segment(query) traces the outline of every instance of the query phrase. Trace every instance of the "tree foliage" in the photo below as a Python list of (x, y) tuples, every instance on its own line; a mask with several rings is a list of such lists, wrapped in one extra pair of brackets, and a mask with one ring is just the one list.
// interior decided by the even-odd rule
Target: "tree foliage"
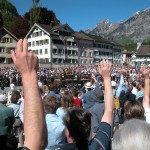
[(11, 3), (6, 0), (0, 0), (0, 26), (3, 26), (12, 32), (16, 37), (20, 38), (24, 38), (34, 23), (40, 23), (42, 24), (55, 26), (60, 24), (60, 21), (56, 18), (55, 14), (52, 10), (48, 10), (47, 8), (40, 7), (40, 3), (39, 5), (40, 0), (32, 0), (32, 2), (33, 2), (30, 10), (22, 16), (19, 15), (16, 8)]
[(39, 3), (40, 0), (32, 0), (32, 9), (31, 7), (29, 14), (30, 12), (30, 28), (35, 24), (33, 23), (38, 23), (39, 19), (40, 10)]
[(12, 25), (11, 29), (9, 30), (18, 38), (24, 38), (28, 32), (30, 28), (29, 21), (25, 18), (20, 16), (17, 18), (16, 19)]
[[(38, 8), (40, 9), (40, 13), (39, 16), (37, 24), (38, 23), (48, 25), (52, 24), (50, 25), (55, 26), (56, 26), (60, 24), (60, 21), (56, 18), (55, 14), (52, 10), (48, 10), (47, 8), (42, 7)], [(31, 19), (30, 16), (30, 12), (31, 14), (33, 10), (31, 8), (29, 12), (28, 12), (24, 15), (27, 20), (29, 20), (29, 22), (31, 22), (30, 19)]]
[(0, 14), (0, 27), (4, 26), (3, 25), (3, 20), (1, 12)]
[(123, 49), (127, 49), (126, 50), (131, 52), (132, 51), (136, 51), (137, 49), (137, 44), (135, 43), (131, 44), (129, 44), (122, 46), (125, 48)]
[(145, 39), (142, 44), (145, 45), (150, 45), (150, 39)]
[(16, 17), (20, 16), (19, 15), (16, 8), (11, 3), (6, 0), (0, 0), (0, 11), (2, 15), (3, 22), (3, 26), (7, 28), (7, 29), (11, 29), (10, 28), (13, 22), (16, 18)]

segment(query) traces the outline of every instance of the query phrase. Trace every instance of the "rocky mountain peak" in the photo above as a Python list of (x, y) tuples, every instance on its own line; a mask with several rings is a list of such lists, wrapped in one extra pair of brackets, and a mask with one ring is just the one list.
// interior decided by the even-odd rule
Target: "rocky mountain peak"
[(150, 8), (146, 8), (146, 9), (139, 11), (136, 12), (128, 18), (130, 19), (125, 20), (125, 21), (112, 24), (109, 19), (105, 19), (99, 22), (96, 26), (96, 27), (90, 30), (86, 30), (87, 33), (89, 33), (97, 35), (102, 35), (108, 38), (111, 37), (121, 40), (121, 39), (128, 38), (133, 41), (137, 43), (137, 42), (141, 42), (146, 39), (150, 39)]

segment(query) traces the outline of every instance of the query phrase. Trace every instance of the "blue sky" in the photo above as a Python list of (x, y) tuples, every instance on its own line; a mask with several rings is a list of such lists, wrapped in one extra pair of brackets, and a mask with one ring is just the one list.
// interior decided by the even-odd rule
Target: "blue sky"
[[(96, 26), (96, 24), (100, 22), (102, 20), (107, 18), (113, 23), (126, 20), (136, 12), (140, 10), (142, 10), (146, 8), (150, 8), (150, 0), (40, 0), (41, 6), (44, 7), (48, 8), (49, 10), (53, 10), (56, 15), (56, 16), (60, 21), (62, 24), (67, 23), (76, 31), (84, 30), (88, 28), (92, 28)], [(22, 15), (27, 12), (28, 12), (32, 5), (32, 0), (7, 0), (10, 2), (16, 7), (19, 14)]]

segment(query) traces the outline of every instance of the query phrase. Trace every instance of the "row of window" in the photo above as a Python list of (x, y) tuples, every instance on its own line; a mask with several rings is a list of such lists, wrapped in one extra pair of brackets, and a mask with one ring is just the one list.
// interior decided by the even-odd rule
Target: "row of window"
[(110, 49), (114, 48), (110, 45), (98, 44), (94, 44), (93, 46), (99, 48)]
[[(82, 48), (89, 48), (90, 49), (94, 47), (96, 48), (97, 46), (97, 48), (112, 49), (113, 47), (113, 46), (101, 44), (95, 44), (93, 45), (89, 43), (79, 43), (79, 47)], [(55, 44), (64, 45), (73, 46), (77, 46), (78, 44), (78, 43), (74, 41), (75, 42), (69, 41), (67, 41), (67, 44), (65, 41), (58, 39), (54, 39), (51, 41)], [(121, 49), (115, 49), (115, 52), (121, 52)]]
[(29, 47), (34, 46), (32, 47), (37, 46), (45, 45), (49, 44), (49, 40), (47, 39), (42, 40), (36, 41), (28, 42), (28, 45)]
[(121, 57), (121, 55), (114, 55), (114, 59), (120, 59)]
[(15, 50), (15, 48), (13, 47), (5, 47), (7, 48), (3, 47), (0, 47), (0, 53), (10, 53), (11, 50)]
[(4, 38), (0, 38), (0, 43), (13, 43), (13, 39), (9, 37), (2, 37)]
[(137, 57), (137, 59), (150, 59), (150, 57)]
[(121, 49), (119, 49), (115, 48), (114, 50), (113, 48), (114, 52), (121, 52)]
[(82, 51), (80, 52), (80, 56), (85, 57), (93, 57), (93, 53), (92, 52), (88, 52)]
[(93, 48), (93, 44), (87, 43), (79, 43), (79, 47), (82, 48), (89, 48), (89, 49)]
[(67, 36), (71, 36), (71, 32), (61, 31), (59, 31), (59, 35)]
[(33, 53), (38, 54), (36, 55), (48, 54), (48, 49), (43, 49), (45, 50), (42, 49), (38, 49), (40, 50), (33, 50)]
[(47, 58), (40, 58), (39, 61), (41, 63), (49, 63), (49, 59)]
[(28, 38), (41, 36), (44, 35), (45, 35), (47, 34), (41, 31), (37, 32), (35, 32), (31, 34)]
[(93, 60), (81, 59), (80, 62), (82, 65), (93, 64)]
[(119, 60), (115, 60), (114, 59), (113, 64), (117, 65), (116, 66), (121, 64), (121, 61)]
[(74, 42), (70, 41), (67, 41), (67, 45), (70, 46), (77, 46), (77, 42), (73, 41)]
[[(70, 55), (78, 55), (78, 52), (75, 50), (65, 50), (65, 54)], [(64, 49), (53, 49), (53, 54), (64, 54)]]
[(99, 56), (103, 55), (106, 56), (104, 55), (108, 56), (111, 55), (112, 57), (112, 52), (104, 52), (98, 51), (94, 51), (94, 55)]
[(77, 59), (67, 59), (57, 58), (53, 58), (53, 63), (71, 63), (76, 64), (77, 63)]
[[(67, 41), (67, 44), (65, 41), (58, 39), (52, 39), (53, 44), (64, 45), (73, 46), (77, 46), (78, 44), (77, 42), (73, 41), (74, 42), (70, 41)], [(28, 45), (31, 47), (32, 45), (33, 47), (36, 46), (45, 45), (49, 44), (49, 40), (47, 39), (43, 39), (45, 40), (33, 41), (31, 42), (33, 43), (29, 42), (28, 41)], [(94, 44), (94, 47), (102, 48), (107, 49), (112, 49), (113, 47), (109, 45), (99, 44)], [(92, 44), (84, 43), (79, 43), (79, 47), (82, 48), (91, 48), (89, 49), (93, 48), (93, 45)], [(109, 55), (111, 54), (107, 54), (110, 52), (105, 52), (105, 54), (101, 54), (101, 52), (95, 52), (95, 55)], [(115, 47), (114, 52), (121, 52), (121, 49), (116, 49)]]
[[(98, 63), (102, 61), (104, 59), (99, 59), (95, 58), (94, 61), (94, 63)], [(107, 59), (110, 61), (112, 61), (112, 59)]]

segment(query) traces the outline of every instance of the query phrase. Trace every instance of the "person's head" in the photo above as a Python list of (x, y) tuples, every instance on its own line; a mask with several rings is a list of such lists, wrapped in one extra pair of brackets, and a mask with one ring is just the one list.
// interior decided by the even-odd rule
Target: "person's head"
[(149, 143), (150, 135), (150, 125), (146, 122), (142, 120), (134, 119), (130, 119), (132, 120), (127, 121), (122, 125), (121, 126), (119, 130), (116, 130), (116, 132), (114, 134), (112, 142), (112, 150), (149, 150), (150, 148), (150, 141)]
[(74, 97), (78, 97), (78, 93), (79, 93), (77, 89), (73, 89), (72, 92), (72, 94)]
[(51, 85), (50, 83), (49, 90), (52, 91), (54, 91), (57, 95), (58, 93), (58, 88), (60, 87), (60, 83), (56, 81), (54, 81)]
[(18, 146), (18, 142), (17, 138), (13, 135), (0, 135), (0, 150), (16, 150)]
[(104, 94), (102, 90), (98, 87), (96, 87), (93, 92), (93, 98), (94, 98), (96, 102), (100, 102), (100, 103), (104, 102)]
[(68, 141), (75, 142), (79, 150), (83, 150), (88, 147), (88, 140), (90, 135), (91, 125), (91, 114), (87, 111), (81, 108), (74, 108), (74, 107), (67, 110), (65, 116), (63, 117), (63, 121), (66, 128), (66, 134)]
[(136, 82), (133, 81), (131, 84), (132, 87), (136, 87)]
[(2, 94), (0, 94), (0, 103), (4, 104), (4, 106), (7, 102), (7, 96)]
[(49, 91), (49, 85), (45, 85), (44, 90), (46, 91), (44, 92)]
[(40, 86), (39, 91), (42, 97), (44, 94), (44, 92), (43, 87), (42, 89)]
[(144, 89), (144, 81), (139, 81), (137, 87), (138, 90), (140, 90)]
[(62, 107), (65, 109), (70, 108), (68, 107), (73, 107), (74, 101), (72, 94), (68, 91), (66, 91), (62, 97), (61, 102)]
[(116, 89), (117, 84), (116, 83), (115, 81), (111, 81), (112, 89)]
[(84, 87), (85, 87), (86, 90), (89, 91), (92, 89), (92, 83), (91, 82), (87, 82)]
[(54, 91), (54, 93), (57, 89), (57, 85), (53, 83), (49, 85), (51, 86), (49, 87), (50, 91)]
[(12, 83), (10, 85), (10, 90), (13, 91), (16, 89), (15, 85), (16, 84)]
[(59, 105), (58, 102), (57, 97), (53, 95), (47, 94), (49, 95), (44, 96), (43, 101), (44, 106), (46, 113), (55, 114), (56, 114), (56, 111)]
[(126, 101), (124, 105), (124, 116), (126, 120), (133, 119), (133, 118), (138, 119), (144, 119), (144, 108), (141, 102), (134, 100), (132, 101)]
[(16, 90), (14, 90), (11, 95), (11, 102), (15, 104), (16, 104), (21, 97), (20, 92)]
[(131, 93), (131, 92), (133, 88), (132, 89), (131, 85), (128, 85), (127, 88), (127, 92), (130, 93)]
[(1, 86), (1, 90), (4, 91), (4, 86)]

